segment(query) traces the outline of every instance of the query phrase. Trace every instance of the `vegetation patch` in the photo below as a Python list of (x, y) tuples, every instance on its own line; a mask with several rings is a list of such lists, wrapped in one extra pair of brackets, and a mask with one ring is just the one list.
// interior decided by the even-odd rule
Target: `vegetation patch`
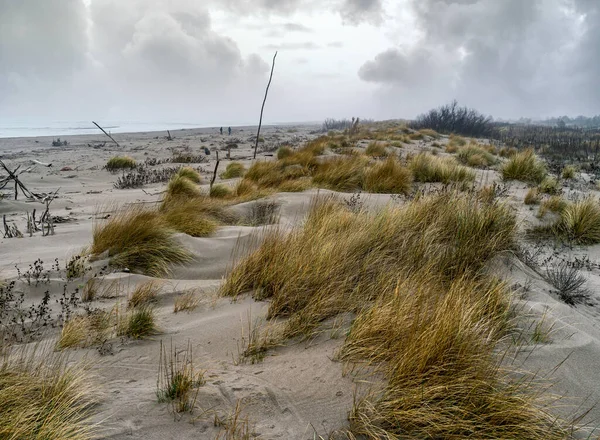
[(132, 158), (128, 156), (116, 156), (111, 158), (110, 158), (104, 168), (111, 172), (118, 171), (124, 169), (134, 169), (137, 165), (136, 161)]
[(430, 182), (440, 182), (447, 184), (454, 182), (472, 182), (475, 178), (475, 173), (468, 168), (458, 164), (454, 158), (446, 157), (445, 158), (437, 157), (427, 153), (419, 153), (410, 160), (408, 165), (414, 176), (415, 180), (423, 183)]
[(241, 177), (245, 174), (246, 169), (242, 163), (236, 162), (230, 162), (227, 166), (225, 171), (220, 175), (221, 179), (228, 179)]
[(547, 169), (545, 163), (537, 157), (532, 149), (527, 149), (527, 150), (514, 154), (501, 168), (502, 177), (506, 180), (518, 180), (535, 184), (539, 184), (547, 177)]

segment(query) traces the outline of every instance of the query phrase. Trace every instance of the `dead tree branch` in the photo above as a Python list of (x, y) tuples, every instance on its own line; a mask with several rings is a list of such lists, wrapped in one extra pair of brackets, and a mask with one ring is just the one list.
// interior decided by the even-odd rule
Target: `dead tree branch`
[(257, 150), (259, 141), (261, 127), (264, 108), (267, 98), (270, 85), (272, 80), (275, 63), (276, 57), (278, 52), (276, 51), (272, 61), (272, 66), (269, 81), (266, 88), (265, 95), (262, 105), (257, 133), (254, 151), (253, 159), (256, 159)]
[(94, 125), (95, 125), (107, 136), (120, 148), (121, 147), (119, 143), (109, 134), (98, 124), (96, 122), (92, 121)]
[(219, 157), (219, 152), (217, 149), (216, 154), (216, 162), (215, 167), (212, 178), (210, 184), (209, 191), (212, 191), (212, 188), (214, 183), (216, 179), (218, 167), (220, 162)]

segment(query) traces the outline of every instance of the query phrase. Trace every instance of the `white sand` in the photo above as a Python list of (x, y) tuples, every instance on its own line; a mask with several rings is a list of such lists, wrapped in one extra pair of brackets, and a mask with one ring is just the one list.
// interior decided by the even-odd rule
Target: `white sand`
[[(332, 360), (335, 351), (343, 342), (343, 338), (331, 339), (329, 330), (310, 343), (291, 344), (271, 351), (262, 363), (238, 364), (242, 335), (248, 334), (248, 321), (264, 318), (268, 305), (245, 298), (234, 302), (214, 296), (231, 261), (231, 256), (238, 240), (249, 241), (258, 228), (247, 226), (225, 226), (210, 238), (192, 238), (181, 233), (179, 238), (195, 255), (194, 263), (174, 269), (172, 279), (165, 280), (157, 310), (162, 334), (143, 341), (112, 341), (112, 354), (101, 356), (96, 349), (71, 351), (74, 356), (85, 356), (95, 364), (93, 371), (105, 394), (98, 418), (104, 438), (125, 439), (214, 438), (219, 430), (213, 426), (214, 413), (225, 415), (240, 401), (255, 433), (266, 439), (313, 439), (313, 432), (323, 435), (346, 426), (355, 388), (351, 375), (343, 375), (343, 365)], [(122, 190), (112, 188), (118, 175), (101, 169), (108, 159), (116, 154), (127, 154), (138, 160), (170, 157), (173, 149), (189, 148), (193, 154), (203, 154), (203, 146), (211, 148), (210, 162), (200, 164), (206, 181), (214, 166), (215, 150), (222, 147), (229, 138), (218, 134), (218, 129), (173, 131), (173, 141), (164, 140), (165, 133), (116, 134), (121, 149), (109, 141), (101, 149), (87, 146), (105, 141), (103, 135), (67, 137), (68, 147), (50, 147), (51, 138), (0, 139), (0, 157), (11, 167), (30, 167), (32, 159), (53, 163), (50, 168), (37, 165), (20, 177), (31, 191), (50, 192), (60, 188), (60, 198), (53, 202), (51, 213), (71, 220), (56, 225), (56, 235), (44, 237), (38, 232), (32, 237), (0, 239), (0, 278), (15, 279), (15, 263), (23, 270), (40, 257), (47, 269), (57, 257), (62, 268), (66, 259), (91, 242), (91, 233), (95, 215), (110, 204), (158, 201), (165, 184), (150, 185), (141, 189)], [(572, 415), (579, 404), (578, 414), (592, 408), (582, 422), (594, 427), (600, 424), (600, 407), (594, 406), (600, 398), (600, 343), (599, 314), (597, 306), (582, 305), (570, 307), (560, 302), (540, 276), (513, 258), (500, 259), (494, 270), (511, 282), (530, 286), (522, 301), (523, 311), (532, 313), (532, 321), (542, 319), (551, 329), (549, 343), (524, 345), (516, 363), (525, 370), (538, 372), (554, 381), (553, 391), (564, 397), (562, 415)], [(194, 416), (186, 415), (176, 421), (166, 405), (158, 403), (155, 395), (160, 340), (184, 348), (189, 340), (193, 347), (195, 364), (206, 370), (207, 385), (201, 387)], [(288, 228), (303, 220), (316, 189), (303, 193), (278, 194), (272, 197), (280, 204), (280, 227)], [(43, 210), (40, 203), (10, 200), (10, 196), (0, 201), (0, 215), (4, 214), (24, 232), (27, 212)], [(262, 127), (267, 146), (285, 140), (300, 142), (312, 137), (308, 132), (316, 127), (296, 127), (288, 133), (288, 127)], [(194, 312), (173, 314), (173, 302), (178, 293), (193, 286), (203, 292), (200, 306)], [(510, 184), (509, 199), (518, 209), (523, 226), (538, 221), (533, 212), (523, 205), (524, 184)], [(234, 130), (232, 137), (243, 139), (238, 148), (231, 150), (232, 158), (250, 164), (252, 144), (247, 140), (254, 132), (253, 127)], [(121, 284), (128, 292), (148, 277), (122, 273), (109, 275), (107, 279), (120, 279)], [(56, 280), (28, 292), (29, 300), (38, 300), (47, 288), (58, 294), (64, 284)], [(593, 303), (597, 303), (600, 269), (585, 272)], [(362, 195), (368, 206), (382, 206), (391, 201), (388, 195)], [(570, 252), (578, 255), (587, 254), (592, 261), (600, 261), (600, 245)], [(497, 181), (497, 172), (480, 172), (482, 181)], [(232, 208), (240, 214), (250, 209), (251, 202)], [(414, 143), (403, 151), (419, 151), (426, 143)], [(114, 305), (114, 300), (101, 300), (100, 306)], [(223, 160), (220, 171), (224, 170), (228, 160)], [(261, 153), (258, 158), (272, 158)], [(59, 171), (68, 166), (73, 171)]]

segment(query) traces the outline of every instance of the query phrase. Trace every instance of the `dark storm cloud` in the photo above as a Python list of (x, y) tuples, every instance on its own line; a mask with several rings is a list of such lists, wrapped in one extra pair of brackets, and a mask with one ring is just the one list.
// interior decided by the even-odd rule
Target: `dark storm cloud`
[(423, 111), (423, 107), (455, 97), (468, 104), (502, 116), (537, 115), (559, 112), (598, 112), (600, 103), (596, 92), (583, 94), (583, 89), (598, 91), (600, 84), (598, 65), (599, 21), (597, 1), (581, 0), (574, 3), (570, 0), (413, 0), (417, 26), (423, 37), (412, 49), (393, 48), (378, 55), (359, 69), (359, 76), (363, 80), (382, 84), (387, 93), (393, 92), (410, 100), (415, 111)]

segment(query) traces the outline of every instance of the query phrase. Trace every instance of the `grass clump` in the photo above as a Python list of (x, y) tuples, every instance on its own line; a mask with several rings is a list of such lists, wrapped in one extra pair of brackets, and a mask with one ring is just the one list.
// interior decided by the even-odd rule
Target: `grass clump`
[(173, 238), (173, 231), (158, 212), (137, 205), (133, 205), (118, 211), (103, 223), (94, 223), (93, 228), (93, 242), (89, 252), (93, 255), (98, 256), (105, 253), (111, 265), (121, 268), (126, 268), (152, 276), (159, 277), (166, 275), (170, 272), (170, 265), (186, 263), (191, 260), (192, 254)]
[(524, 200), (525, 205), (536, 205), (540, 203), (541, 199), (540, 193), (539, 192), (537, 188), (530, 188), (526, 194)]
[(148, 306), (152, 304), (157, 302), (159, 293), (161, 289), (161, 283), (154, 280), (151, 280), (138, 285), (132, 293), (129, 298), (128, 304), (128, 308), (132, 308), (144, 306)]
[(180, 175), (176, 175), (168, 182), (166, 193), (163, 200), (163, 204), (171, 201), (189, 199), (200, 197), (202, 196), (200, 189), (193, 181)]
[(117, 336), (125, 336), (134, 339), (142, 339), (148, 336), (154, 335), (159, 331), (156, 322), (156, 315), (155, 310), (151, 307), (143, 304), (142, 306), (134, 308), (125, 313), (118, 312), (119, 314), (117, 326)]
[(539, 191), (546, 194), (553, 195), (558, 195), (561, 191), (561, 187), (558, 180), (554, 177), (548, 176), (538, 185)]
[(418, 131), (423, 135), (434, 139), (438, 139), (442, 136), (439, 133), (432, 129), (422, 129)]
[(490, 153), (480, 146), (475, 144), (470, 145), (466, 146), (459, 149), (456, 156), (459, 162), (466, 165), (479, 168), (484, 167), (488, 167), (496, 163), (496, 158)]
[(24, 350), (19, 353), (7, 353), (0, 360), (0, 438), (15, 440), (40, 440), (47, 439), (86, 440), (94, 438), (93, 427), (91, 420), (93, 405), (96, 401), (95, 390), (86, 373), (86, 366), (80, 362), (67, 364), (66, 356), (49, 353), (40, 353), (41, 349)]
[(294, 151), (291, 147), (287, 146), (281, 146), (277, 151), (277, 159), (280, 160), (284, 159), (293, 155)]
[(193, 182), (197, 184), (201, 184), (202, 180), (200, 173), (193, 168), (191, 167), (184, 167), (180, 168), (176, 175), (182, 178), (186, 178)]
[(568, 202), (564, 198), (560, 196), (552, 196), (541, 203), (538, 213), (538, 217), (542, 218), (549, 212), (557, 213), (559, 214), (568, 206)]
[(453, 182), (471, 182), (475, 180), (475, 175), (473, 171), (465, 167), (460, 165), (452, 158), (446, 158), (436, 157), (426, 153), (419, 153), (410, 160), (409, 165), (416, 181), (425, 183), (430, 182), (441, 182), (445, 184)]
[(193, 361), (192, 344), (188, 341), (187, 349), (182, 352), (172, 345), (168, 353), (161, 340), (160, 349), (159, 368), (156, 394), (159, 402), (169, 402), (175, 413), (190, 412), (194, 409), (199, 389), (205, 383), (204, 372), (195, 368)]
[(573, 179), (575, 178), (577, 173), (577, 168), (572, 165), (568, 165), (563, 168), (563, 169), (561, 173), (561, 177), (564, 179)]
[(560, 213), (560, 219), (554, 227), (556, 232), (579, 244), (591, 244), (600, 243), (600, 205), (597, 200), (592, 197), (589, 197), (582, 200), (567, 205)]
[(384, 193), (407, 194), (411, 192), (413, 176), (410, 170), (393, 157), (389, 157), (386, 161), (377, 163), (369, 168), (365, 173), (364, 180), (364, 190), (374, 193)]
[(199, 200), (188, 200), (169, 204), (169, 208), (163, 211), (162, 217), (168, 226), (176, 231), (184, 233), (193, 237), (205, 237), (211, 235), (218, 228), (218, 222), (209, 216), (205, 212), (198, 210)]
[(236, 162), (230, 162), (227, 166), (225, 171), (220, 175), (221, 179), (228, 179), (241, 177), (245, 174), (246, 169), (242, 163)]
[(137, 165), (136, 161), (132, 158), (128, 156), (116, 156), (109, 159), (105, 167), (109, 171), (117, 171), (123, 169), (134, 169)]
[(388, 155), (385, 145), (379, 142), (375, 141), (371, 142), (370, 142), (366, 149), (365, 154), (369, 156), (378, 157), (384, 157)]
[(510, 158), (517, 154), (518, 152), (517, 148), (512, 147), (508, 148), (509, 147), (503, 147), (499, 150), (498, 155), (501, 157), (506, 158)]
[(209, 194), (211, 198), (223, 199), (228, 198), (233, 196), (234, 192), (234, 190), (230, 187), (226, 185), (222, 184), (214, 184), (210, 190)]
[(312, 182), (311, 178), (298, 178), (300, 179), (291, 180), (282, 182), (277, 189), (281, 192), (301, 192), (306, 190), (312, 187)]
[(361, 188), (364, 177), (365, 168), (368, 161), (365, 158), (357, 156), (345, 156), (341, 157), (335, 157), (321, 164), (313, 176), (313, 182), (318, 185), (336, 191), (353, 191)]
[(546, 178), (547, 174), (546, 164), (537, 157), (532, 149), (527, 149), (527, 150), (514, 154), (501, 168), (502, 177), (506, 180), (519, 180), (532, 183), (539, 184)]
[(200, 298), (197, 293), (193, 288), (184, 292), (180, 295), (176, 297), (174, 304), (174, 314), (182, 311), (191, 311), (195, 310), (198, 306), (200, 302)]

